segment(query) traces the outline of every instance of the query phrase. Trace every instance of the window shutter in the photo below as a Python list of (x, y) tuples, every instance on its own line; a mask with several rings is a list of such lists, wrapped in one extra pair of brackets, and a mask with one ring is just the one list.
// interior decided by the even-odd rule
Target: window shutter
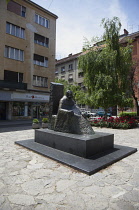
[(15, 14), (20, 15), (21, 15), (21, 5), (20, 5), (17, 3), (13, 1), (9, 1), (9, 3), (7, 5), (7, 10), (8, 10), (15, 13)]

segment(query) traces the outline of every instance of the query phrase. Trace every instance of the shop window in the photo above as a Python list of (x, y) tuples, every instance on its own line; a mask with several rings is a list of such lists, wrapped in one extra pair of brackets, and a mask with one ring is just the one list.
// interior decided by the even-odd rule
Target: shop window
[(45, 67), (48, 67), (48, 58), (46, 57), (35, 54), (34, 55), (34, 64)]
[(16, 72), (12, 71), (4, 70), (4, 80), (7, 81), (11, 82), (22, 83), (23, 81), (23, 73)]
[(15, 116), (24, 116), (24, 111), (25, 103), (23, 102), (13, 102), (13, 108), (12, 115)]
[(34, 42), (37, 44), (47, 47), (49, 47), (49, 38), (47, 38), (38, 34), (35, 33), (34, 36)]

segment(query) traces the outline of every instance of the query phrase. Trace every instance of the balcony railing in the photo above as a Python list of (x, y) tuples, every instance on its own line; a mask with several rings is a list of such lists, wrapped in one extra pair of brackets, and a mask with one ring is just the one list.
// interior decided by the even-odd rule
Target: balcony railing
[(27, 83), (20, 83), (12, 82), (1, 80), (0, 81), (0, 88), (6, 88), (13, 89), (17, 89), (26, 90), (27, 88)]

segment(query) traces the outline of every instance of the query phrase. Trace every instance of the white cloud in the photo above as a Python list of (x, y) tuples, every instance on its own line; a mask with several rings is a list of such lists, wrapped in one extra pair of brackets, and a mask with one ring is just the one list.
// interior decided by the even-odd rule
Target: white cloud
[[(93, 37), (98, 36), (100, 37), (103, 33), (103, 28), (100, 26), (102, 18), (112, 18), (114, 15), (120, 18), (122, 25), (122, 29), (121, 33), (123, 33), (123, 28), (127, 28), (127, 18), (126, 14), (122, 10), (120, 0), (85, 0), (87, 1), (81, 0), (73, 0), (75, 1), (67, 0), (62, 0), (58, 1), (54, 0), (49, 9), (53, 13), (58, 15), (57, 25), (56, 52), (56, 57), (59, 59), (67, 56), (71, 53), (77, 53), (81, 51), (83, 44), (83, 38), (85, 37), (90, 40)], [(33, 0), (37, 3), (43, 5), (47, 10), (51, 2), (50, 0)]]
[(120, 1), (118, 0), (112, 0), (111, 3), (110, 7), (109, 8), (109, 16), (110, 18), (115, 17), (113, 16), (119, 17), (120, 20), (122, 24), (121, 33), (123, 33), (123, 30), (124, 28), (127, 29), (127, 25), (128, 19), (127, 15), (124, 13), (120, 5)]

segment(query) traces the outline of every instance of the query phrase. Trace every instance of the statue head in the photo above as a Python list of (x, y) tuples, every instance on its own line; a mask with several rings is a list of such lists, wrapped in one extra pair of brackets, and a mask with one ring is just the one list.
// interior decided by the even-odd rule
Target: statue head
[(66, 93), (66, 95), (68, 99), (72, 99), (73, 98), (73, 94), (71, 90), (67, 90)]

